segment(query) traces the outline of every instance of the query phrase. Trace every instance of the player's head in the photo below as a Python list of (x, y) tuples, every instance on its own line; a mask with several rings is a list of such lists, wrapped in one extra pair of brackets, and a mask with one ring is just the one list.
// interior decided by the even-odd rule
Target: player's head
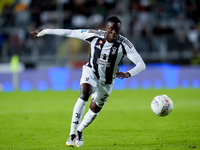
[(106, 22), (106, 29), (107, 33), (106, 40), (109, 42), (114, 42), (116, 39), (120, 31), (121, 27), (121, 21), (119, 20), (120, 19), (114, 16), (113, 16), (109, 18), (108, 18)]

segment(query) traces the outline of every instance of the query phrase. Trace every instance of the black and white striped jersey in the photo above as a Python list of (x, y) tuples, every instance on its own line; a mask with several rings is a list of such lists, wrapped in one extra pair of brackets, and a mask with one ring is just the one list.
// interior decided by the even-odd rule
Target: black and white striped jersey
[(87, 64), (85, 64), (89, 67), (91, 67), (97, 78), (103, 83), (107, 84), (111, 84), (114, 78), (115, 78), (114, 73), (118, 71), (119, 69), (119, 65), (124, 56), (126, 56), (136, 65), (132, 69), (128, 71), (131, 75), (132, 76), (137, 74), (143, 70), (145, 69), (145, 65), (142, 59), (138, 53), (135, 49), (133, 45), (128, 39), (121, 35), (120, 36), (119, 34), (117, 39), (114, 43), (110, 43), (106, 41), (106, 33), (108, 32), (101, 30), (91, 30), (81, 29), (77, 30), (59, 29), (44, 29), (49, 31), (44, 31), (46, 35), (47, 34), (62, 35), (64, 36), (76, 38), (84, 40), (90, 43), (91, 47), (90, 56)]

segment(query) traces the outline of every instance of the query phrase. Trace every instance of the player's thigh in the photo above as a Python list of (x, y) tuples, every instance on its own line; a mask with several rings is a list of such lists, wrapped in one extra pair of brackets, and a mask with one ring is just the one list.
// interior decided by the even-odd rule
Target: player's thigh
[(101, 84), (102, 83), (98, 84), (97, 88), (95, 88), (95, 91), (92, 95), (92, 99), (97, 105), (97, 106), (102, 108), (104, 106), (108, 99), (111, 93), (111, 92), (113, 85), (109, 85)]
[(85, 83), (89, 84), (93, 87), (96, 87), (97, 85), (97, 79), (91, 69), (92, 68), (86, 67), (88, 66), (83, 66), (81, 80), (80, 81), (80, 85)]

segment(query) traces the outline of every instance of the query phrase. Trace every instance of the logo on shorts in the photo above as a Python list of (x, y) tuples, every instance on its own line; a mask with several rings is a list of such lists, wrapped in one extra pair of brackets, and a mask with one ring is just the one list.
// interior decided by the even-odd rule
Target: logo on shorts
[(85, 81), (88, 81), (89, 79), (89, 77), (86, 77)]

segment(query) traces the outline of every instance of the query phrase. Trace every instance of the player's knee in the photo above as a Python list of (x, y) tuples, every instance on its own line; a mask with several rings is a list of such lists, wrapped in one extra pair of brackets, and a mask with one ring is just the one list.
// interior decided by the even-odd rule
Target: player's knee
[(80, 92), (80, 98), (87, 101), (89, 98), (91, 94), (92, 90), (92, 86), (88, 84), (82, 84), (81, 87), (81, 92), (80, 90), (81, 94)]
[(102, 108), (103, 107), (99, 107), (96, 102), (94, 102), (92, 101), (90, 105), (90, 110), (94, 112), (95, 113), (99, 113)]
[(90, 95), (90, 93), (85, 91), (81, 91), (80, 98), (87, 101), (89, 99)]

